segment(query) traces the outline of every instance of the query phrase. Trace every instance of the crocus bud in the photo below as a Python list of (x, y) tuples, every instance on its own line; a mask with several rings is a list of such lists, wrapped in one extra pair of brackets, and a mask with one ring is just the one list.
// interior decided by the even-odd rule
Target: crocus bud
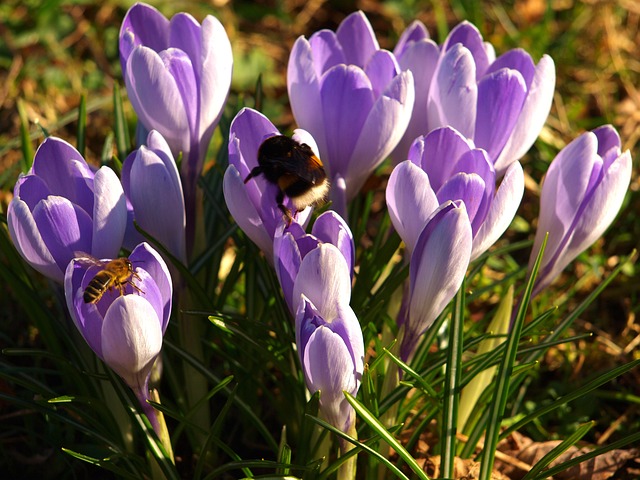
[[(273, 241), (277, 226), (284, 223), (283, 213), (280, 209), (276, 200), (279, 190), (278, 186), (267, 181), (264, 175), (258, 175), (245, 182), (251, 171), (258, 166), (258, 150), (264, 139), (280, 134), (274, 125), (261, 113), (249, 108), (243, 108), (236, 116), (230, 125), (229, 146), (229, 166), (224, 174), (223, 187), (226, 204), (231, 214), (245, 234), (263, 251), (270, 262), (273, 258)], [(309, 207), (298, 213), (289, 199), (285, 195), (284, 206), (292, 211), (297, 222), (304, 225), (308, 222), (313, 208)], [(317, 155), (317, 147), (313, 138), (304, 130), (298, 129), (294, 131), (293, 139), (300, 143), (307, 144)]]
[(571, 261), (602, 235), (618, 213), (630, 183), (632, 162), (629, 150), (621, 153), (621, 143), (617, 131), (609, 124), (581, 135), (560, 151), (549, 167), (541, 189), (540, 212), (538, 225), (529, 265), (531, 270), (547, 231), (549, 235), (533, 294), (535, 295), (548, 286)]
[(171, 254), (184, 263), (186, 263), (185, 227), (186, 223), (185, 208), (182, 186), (175, 161), (167, 143), (159, 132), (153, 130), (148, 135), (146, 143), (127, 157), (122, 167), (122, 182), (126, 196), (133, 208), (133, 216), (140, 227), (161, 243)]
[(412, 358), (421, 336), (433, 323), (460, 288), (470, 260), (472, 241), (471, 227), (464, 204), (459, 201), (446, 203), (435, 212), (419, 236), (410, 260), (410, 290), (408, 314), (404, 322), (405, 331), (401, 348), (401, 357), (408, 362)]
[(48, 137), (38, 148), (30, 171), (25, 175), (20, 175), (14, 189), (14, 197), (8, 208), (7, 218), (10, 235), (20, 255), (34, 268), (49, 278), (62, 283), (67, 265), (78, 251), (102, 258), (116, 256), (122, 245), (127, 219), (126, 201), (122, 187), (115, 173), (106, 166), (94, 172), (75, 148), (65, 141), (55, 137)]
[(277, 229), (274, 241), (274, 266), (283, 291), (284, 297), (291, 312), (294, 316), (297, 310), (299, 299), (293, 297), (293, 287), (302, 262), (306, 255), (323, 243), (328, 243), (336, 246), (341, 253), (352, 276), (355, 258), (355, 247), (352, 234), (345, 221), (336, 213), (328, 210), (318, 217), (313, 225), (311, 234), (306, 234), (303, 228), (295, 222), (287, 227), (283, 224)]
[(312, 394), (320, 390), (320, 412), (331, 424), (345, 432), (349, 430), (355, 418), (355, 413), (343, 394), (344, 390), (355, 396), (359, 388), (363, 371), (364, 347), (361, 327), (353, 311), (349, 306), (350, 292), (350, 277), (348, 268), (341, 252), (332, 244), (321, 244), (306, 255), (302, 262), (294, 287), (294, 294), (300, 299), (296, 314), (296, 342), (307, 387)]
[(467, 138), (473, 139), (475, 146), (486, 150), (498, 176), (502, 176), (509, 166), (523, 156), (534, 142), (543, 126), (551, 106), (555, 84), (555, 67), (552, 59), (545, 54), (535, 66), (529, 54), (520, 49), (510, 50), (496, 59), (493, 45), (484, 42), (478, 28), (467, 22), (462, 22), (451, 31), (442, 47), (437, 68), (433, 76), (427, 104), (419, 108), (427, 108), (429, 129), (451, 125)]
[(414, 101), (414, 81), (411, 71), (402, 72), (393, 54), (380, 48), (370, 24), (365, 15), (359, 11), (350, 15), (343, 20), (336, 32), (321, 30), (309, 38), (299, 37), (294, 44), (288, 63), (288, 91), (293, 112), (299, 126), (310, 132), (317, 141), (320, 154), (330, 178), (333, 207), (341, 216), (346, 217), (346, 202), (355, 196), (374, 169), (390, 154), (402, 137), (410, 120)]
[(192, 236), (196, 199), (196, 186), (213, 132), (221, 116), (230, 87), (233, 64), (231, 46), (223, 25), (214, 17), (208, 14), (200, 25), (189, 13), (178, 13), (169, 21), (155, 8), (143, 3), (136, 3), (129, 9), (121, 26), (119, 44), (121, 64), (128, 95), (141, 123), (149, 131), (154, 129), (160, 132), (170, 146), (175, 158), (182, 152), (181, 175), (183, 179), (187, 214), (188, 236)]

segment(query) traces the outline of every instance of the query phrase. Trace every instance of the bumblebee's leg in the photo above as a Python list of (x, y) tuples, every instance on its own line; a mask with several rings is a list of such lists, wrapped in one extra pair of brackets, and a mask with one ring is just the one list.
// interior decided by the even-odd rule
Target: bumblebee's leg
[(291, 224), (293, 220), (293, 216), (291, 215), (291, 211), (283, 204), (284, 200), (284, 192), (280, 191), (279, 191), (276, 197), (276, 201), (279, 209), (282, 211), (286, 218), (287, 224), (287, 226), (291, 225)]
[(245, 185), (250, 179), (259, 175), (262, 173), (262, 167), (260, 166), (256, 166), (258, 167), (253, 168), (249, 174), (244, 180)]

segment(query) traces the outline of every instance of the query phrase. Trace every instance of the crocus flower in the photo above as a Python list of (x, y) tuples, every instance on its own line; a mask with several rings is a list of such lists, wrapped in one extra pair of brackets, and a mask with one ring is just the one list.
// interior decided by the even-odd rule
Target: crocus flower
[[(280, 134), (274, 125), (261, 113), (249, 108), (243, 108), (236, 116), (230, 125), (229, 146), (229, 166), (224, 174), (223, 187), (226, 204), (237, 223), (244, 232), (265, 254), (271, 262), (273, 258), (273, 241), (277, 226), (284, 222), (282, 211), (278, 208), (276, 197), (279, 191), (278, 186), (270, 183), (261, 175), (251, 178), (245, 185), (244, 181), (254, 167), (258, 165), (257, 157), (259, 147), (266, 138)], [(314, 139), (304, 130), (296, 129), (292, 138), (300, 143), (305, 143), (317, 154), (318, 150)], [(312, 211), (312, 207), (308, 207), (294, 215), (298, 223), (305, 225)], [(295, 213), (291, 200), (285, 197), (284, 205)]]
[(422, 22), (415, 20), (403, 32), (393, 52), (401, 70), (411, 70), (414, 79), (415, 89), (415, 100), (410, 121), (402, 138), (391, 154), (395, 164), (406, 159), (410, 147), (415, 138), (430, 131), (426, 107), (428, 100), (431, 82), (438, 63), (440, 48), (430, 37), (428, 31)]
[(106, 166), (94, 172), (75, 148), (63, 140), (48, 136), (38, 148), (30, 171), (25, 175), (20, 175), (14, 189), (14, 196), (8, 208), (7, 218), (10, 235), (20, 255), (34, 268), (49, 278), (62, 283), (67, 265), (78, 251), (98, 257), (114, 257), (121, 248), (127, 220), (126, 201), (122, 187), (115, 173)]
[(404, 333), (401, 348), (401, 356), (406, 362), (411, 359), (422, 335), (433, 323), (460, 288), (470, 260), (472, 240), (471, 228), (464, 204), (459, 201), (445, 203), (434, 213), (418, 237), (410, 261), (410, 279), (408, 305), (405, 318), (399, 318), (404, 327)]
[(201, 170), (211, 137), (223, 111), (230, 86), (232, 73), (232, 53), (229, 40), (221, 23), (213, 16), (206, 16), (201, 25), (188, 13), (178, 13), (169, 21), (154, 7), (141, 3), (135, 3), (128, 11), (121, 27), (119, 45), (122, 69), (129, 98), (140, 121), (147, 130), (155, 129), (162, 134), (171, 148), (175, 157), (182, 153), (181, 175), (183, 179), (187, 212), (187, 232), (192, 236), (195, 208), (196, 183)]
[(175, 257), (186, 264), (185, 226), (186, 222), (183, 192), (177, 167), (168, 144), (159, 132), (153, 130), (148, 135), (146, 143), (127, 157), (122, 167), (122, 182), (126, 196), (132, 206), (135, 220), (142, 228), (162, 244)]
[(542, 186), (539, 220), (529, 265), (531, 270), (547, 231), (549, 235), (533, 294), (534, 296), (549, 285), (570, 262), (602, 235), (618, 213), (630, 183), (632, 163), (630, 151), (621, 152), (621, 143), (617, 131), (609, 124), (589, 132), (585, 132), (562, 149), (550, 165)]
[(300, 269), (300, 265), (307, 254), (323, 243), (328, 243), (336, 246), (343, 256), (352, 276), (355, 259), (355, 247), (352, 234), (345, 221), (336, 213), (328, 210), (317, 218), (312, 228), (311, 234), (306, 234), (303, 228), (298, 224), (294, 222), (289, 226), (281, 223), (276, 232), (274, 242), (274, 263), (277, 275), (283, 290), (284, 297), (291, 312), (295, 315), (298, 306), (299, 298), (293, 298), (293, 286)]
[(74, 259), (67, 267), (64, 280), (66, 303), (76, 326), (92, 350), (119, 375), (136, 394), (151, 421), (155, 422), (155, 415), (150, 414), (148, 383), (152, 367), (161, 349), (163, 336), (168, 324), (171, 310), (172, 284), (167, 266), (158, 253), (146, 243), (142, 243), (133, 250), (129, 258), (135, 273), (129, 279), (135, 286), (125, 283), (123, 296), (116, 284), (106, 291), (96, 303), (86, 303), (84, 298), (85, 290), (96, 274), (105, 268), (104, 264), (82, 258)]
[(427, 104), (429, 129), (448, 125), (454, 127), (464, 136), (474, 140), (475, 146), (486, 150), (499, 177), (505, 172), (509, 165), (522, 157), (534, 142), (543, 126), (550, 109), (555, 85), (555, 68), (553, 60), (545, 54), (535, 66), (529, 54), (520, 49), (510, 50), (496, 59), (493, 47), (484, 42), (478, 28), (467, 22), (462, 22), (451, 31), (441, 49), (441, 56), (432, 80)]
[(510, 165), (500, 184), (496, 190), (496, 172), (485, 150), (474, 147), (473, 141), (466, 139), (452, 127), (435, 129), (427, 135), (416, 139), (409, 152), (409, 160), (401, 163), (393, 171), (387, 187), (387, 203), (393, 224), (407, 245), (410, 253), (413, 249), (418, 235), (436, 208), (447, 201), (463, 200), (472, 227), (473, 245), (471, 260), (475, 259), (493, 244), (507, 228), (513, 219), (524, 193), (524, 175), (521, 165), (516, 161)]
[(402, 72), (392, 52), (380, 49), (371, 26), (364, 14), (359, 11), (350, 15), (343, 20), (336, 32), (322, 30), (312, 35), (309, 40), (300, 36), (294, 44), (288, 63), (288, 91), (293, 112), (299, 126), (310, 132), (317, 141), (320, 154), (330, 179), (333, 208), (344, 217), (346, 213), (346, 202), (355, 196), (369, 175), (393, 150), (406, 130), (414, 103), (414, 76), (408, 71)]
[(330, 424), (346, 432), (354, 425), (355, 413), (342, 392), (346, 391), (355, 396), (359, 388), (363, 372), (364, 346), (361, 327), (349, 303), (351, 289), (349, 270), (342, 254), (336, 247), (330, 244), (322, 244), (306, 255), (301, 264), (299, 274), (295, 280), (294, 292), (300, 299), (296, 315), (296, 342), (307, 387), (312, 394), (320, 390), (320, 413)]

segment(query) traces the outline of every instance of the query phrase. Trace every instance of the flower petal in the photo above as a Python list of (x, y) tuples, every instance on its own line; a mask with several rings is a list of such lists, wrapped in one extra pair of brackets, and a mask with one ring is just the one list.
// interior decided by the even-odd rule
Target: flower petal
[(61, 196), (67, 198), (84, 209), (89, 215), (93, 210), (93, 202), (94, 198), (92, 188), (94, 174), (78, 151), (66, 141), (55, 137), (47, 137), (39, 147), (35, 155), (31, 173), (40, 177), (44, 180), (52, 195)]
[(142, 297), (135, 295), (128, 295), (117, 298), (111, 305), (105, 316), (102, 328), (102, 351), (105, 362), (132, 388), (137, 391), (142, 391), (147, 382), (154, 362), (161, 350), (163, 337), (159, 321), (151, 304)]
[(393, 159), (397, 163), (406, 159), (411, 145), (414, 139), (429, 132), (432, 128), (429, 128), (427, 107), (432, 79), (435, 72), (440, 52), (437, 44), (431, 40), (425, 39), (414, 43), (398, 58), (398, 63), (401, 70), (411, 70), (414, 78), (415, 92), (415, 100), (410, 122), (403, 137), (392, 154)]
[(476, 69), (477, 75), (476, 79), (478, 80), (484, 75), (488, 68), (491, 60), (487, 54), (486, 46), (483, 42), (482, 36), (476, 26), (467, 21), (463, 21), (455, 27), (449, 34), (441, 50), (445, 52), (453, 48), (457, 48), (456, 43), (466, 48), (472, 56)]
[(65, 270), (68, 263), (74, 256), (75, 252), (91, 252), (92, 224), (91, 219), (84, 210), (73, 204), (67, 198), (51, 196), (37, 204), (33, 212), (33, 218), (48, 249), (61, 271)]
[(178, 86), (175, 79), (166, 68), (160, 56), (148, 47), (140, 46), (133, 51), (127, 63), (125, 82), (129, 98), (140, 120), (148, 130), (155, 129), (161, 133), (176, 154), (181, 151), (186, 155), (190, 147), (190, 141), (189, 122)]
[(340, 250), (346, 261), (350, 272), (352, 272), (355, 264), (355, 248), (352, 234), (346, 222), (334, 211), (329, 210), (318, 216), (313, 226), (312, 232), (321, 242), (334, 244)]
[[(199, 102), (200, 108), (198, 137), (204, 145), (201, 155), (206, 155), (206, 147), (223, 112), (231, 85), (233, 66), (233, 58), (231, 44), (224, 27), (217, 18), (209, 15), (203, 20), (201, 29), (202, 35), (202, 67), (196, 71), (199, 76)], [(195, 57), (191, 57), (192, 61), (196, 62)]]
[(370, 57), (379, 49), (379, 45), (369, 21), (362, 11), (357, 11), (346, 17), (341, 23), (336, 31), (336, 35), (342, 47), (345, 57), (345, 63), (355, 65), (363, 69)]
[(9, 233), (14, 245), (20, 254), (31, 266), (44, 275), (60, 283), (63, 281), (63, 271), (57, 264), (45, 243), (42, 237), (38, 227), (29, 208), (26, 203), (19, 198), (14, 197), (8, 206), (7, 219)]
[[(165, 331), (169, 321), (172, 303), (173, 286), (169, 270), (167, 265), (157, 251), (152, 248), (144, 241), (133, 250), (129, 258), (136, 269), (141, 268), (147, 273), (150, 280), (155, 284), (159, 297), (159, 303), (148, 300), (155, 308), (161, 321), (161, 327), (163, 332)], [(146, 287), (146, 279), (142, 277), (142, 287)]]
[(293, 114), (299, 126), (312, 133), (320, 149), (320, 153), (324, 155), (327, 150), (326, 136), (324, 130), (324, 122), (322, 114), (322, 106), (320, 92), (320, 81), (314, 64), (316, 60), (309, 42), (302, 35), (295, 42), (290, 55), (287, 68), (287, 83), (288, 93)]
[(411, 162), (407, 160), (395, 167), (390, 176), (386, 191), (386, 201), (392, 222), (406, 246), (409, 253), (413, 252), (420, 233), (424, 228), (428, 220), (439, 205), (437, 198), (429, 183), (429, 176), (421, 169)]
[(477, 147), (485, 149), (492, 160), (496, 160), (508, 140), (519, 117), (527, 94), (525, 82), (521, 74), (515, 70), (502, 69), (483, 78), (478, 85), (478, 101), (474, 140)]
[(304, 257), (294, 284), (293, 297), (295, 311), (303, 293), (319, 310), (321, 316), (328, 322), (332, 321), (337, 315), (337, 304), (348, 304), (351, 294), (351, 279), (349, 270), (342, 254), (333, 244), (322, 244)]
[(471, 258), (472, 261), (476, 259), (492, 245), (496, 242), (499, 237), (504, 233), (514, 218), (523, 196), (524, 192), (524, 174), (521, 166), (519, 162), (514, 162), (508, 169), (503, 178), (494, 198), (491, 203), (490, 209), (482, 225), (474, 237)]
[(371, 83), (375, 99), (380, 96), (392, 80), (399, 72), (399, 67), (397, 62), (392, 53), (386, 50), (377, 50), (369, 60), (365, 67), (365, 72)]
[[(349, 162), (346, 178), (348, 189), (348, 198), (354, 198), (364, 182), (373, 171), (393, 150), (404, 134), (411, 117), (415, 96), (413, 77), (410, 71), (405, 71), (394, 77), (381, 96), (377, 98), (362, 127), (358, 130), (359, 136)], [(336, 147), (341, 146), (337, 142)]]
[[(321, 151), (322, 156), (332, 178), (339, 173), (344, 174), (349, 166), (350, 160), (360, 133), (374, 104), (374, 99), (369, 80), (362, 69), (354, 66), (338, 65), (327, 72), (323, 78), (320, 93), (322, 101), (322, 115), (324, 122), (324, 131), (326, 139), (331, 139), (327, 146), (327, 151)], [(317, 138), (314, 131), (301, 125), (313, 134)]]
[(119, 46), (122, 72), (126, 72), (126, 63), (133, 50), (140, 45), (145, 45), (157, 52), (164, 50), (169, 46), (169, 22), (155, 7), (142, 3), (135, 3), (127, 12), (121, 27), (119, 37)]
[(441, 59), (431, 86), (428, 105), (428, 119), (430, 128), (436, 128), (446, 126), (450, 126), (454, 128), (467, 138), (474, 138), (478, 94), (476, 80), (476, 65), (469, 50), (458, 43), (449, 49)]
[(91, 253), (98, 258), (112, 258), (116, 257), (122, 245), (127, 223), (127, 213), (126, 202), (122, 186), (117, 176), (109, 167), (104, 166), (95, 174), (94, 185), (94, 193), (95, 197), (93, 215)]
[(334, 66), (339, 64), (343, 64), (347, 63), (345, 59), (343, 50), (334, 32), (325, 29), (317, 32), (312, 35), (308, 41), (311, 48), (312, 55), (315, 68), (316, 76), (320, 78), (322, 74)]
[(495, 163), (497, 174), (501, 175), (511, 163), (521, 158), (533, 144), (542, 129), (550, 110), (553, 98), (556, 78), (554, 61), (548, 55), (544, 55), (536, 66), (533, 80), (527, 90), (527, 97), (522, 107), (520, 115), (513, 129), (512, 133)]
[(272, 237), (268, 233), (264, 226), (260, 215), (256, 207), (250, 199), (244, 184), (243, 179), (234, 165), (229, 165), (225, 173), (223, 183), (223, 190), (226, 203), (231, 214), (245, 234), (263, 251), (268, 258), (272, 257)]

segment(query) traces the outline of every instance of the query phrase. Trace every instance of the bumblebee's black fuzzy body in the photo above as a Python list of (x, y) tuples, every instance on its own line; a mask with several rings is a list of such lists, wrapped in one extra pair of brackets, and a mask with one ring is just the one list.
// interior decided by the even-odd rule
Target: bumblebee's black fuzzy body
[(276, 199), (278, 206), (287, 218), (289, 224), (293, 219), (290, 210), (283, 204), (285, 195), (290, 198), (297, 212), (322, 200), (325, 196), (329, 187), (327, 177), (322, 162), (308, 145), (299, 143), (289, 137), (282, 135), (276, 135), (265, 140), (258, 149), (258, 166), (253, 169), (243, 182), (246, 183), (252, 178), (262, 174), (271, 183), (278, 186), (279, 190)]

